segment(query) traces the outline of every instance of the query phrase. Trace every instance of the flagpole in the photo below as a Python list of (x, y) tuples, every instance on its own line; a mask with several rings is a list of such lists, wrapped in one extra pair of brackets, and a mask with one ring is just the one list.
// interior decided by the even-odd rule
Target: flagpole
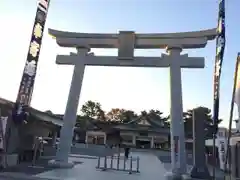
[[(36, 74), (39, 57), (40, 52), (42, 43), (44, 28), (45, 27), (46, 19), (49, 7), (50, 0), (38, 0), (36, 13), (30, 42), (26, 61), (23, 73), (21, 80), (20, 85), (15, 104), (14, 105), (12, 112), (12, 120), (14, 123), (13, 127), (14, 126), (18, 127), (18, 126), (22, 125), (24, 121), (27, 118), (28, 114), (27, 112), (31, 102), (33, 88), (34, 88)], [(8, 132), (7, 141), (7, 142), (10, 141), (10, 136), (11, 136)], [(11, 127), (13, 125), (9, 125), (11, 129)], [(13, 151), (15, 150), (11, 150), (9, 151)]]
[(225, 0), (219, 0), (219, 4), (218, 21), (217, 31), (216, 44), (216, 53), (214, 71), (214, 91), (213, 120), (213, 157), (214, 161), (213, 168), (213, 177), (215, 180), (215, 176), (216, 156), (216, 136), (218, 131), (219, 111), (220, 88), (220, 81), (222, 66), (223, 59), (225, 46)]
[(30, 44), (29, 47), (27, 58), (24, 69), (16, 101), (14, 110), (13, 111), (13, 119), (15, 123), (19, 123), (21, 124), (23, 120), (25, 111), (26, 111), (25, 106), (29, 106), (31, 101), (30, 101), (32, 97), (32, 93), (34, 86), (39, 56), (41, 48), (44, 29), (50, 0), (39, 0), (38, 3), (37, 10), (33, 27)]
[[(230, 139), (232, 134), (231, 129), (232, 131), (232, 125), (233, 115), (234, 105), (236, 94), (236, 88), (238, 77), (240, 74), (238, 74), (239, 70), (240, 62), (240, 53), (239, 51), (237, 58), (235, 70), (234, 77), (234, 83), (232, 93), (231, 106), (230, 110), (229, 123), (229, 128), (228, 126), (229, 131), (227, 141), (227, 147), (226, 151), (225, 158), (224, 170), (226, 171), (227, 170), (227, 166), (229, 154), (230, 145), (229, 147), (230, 141)], [(231, 169), (230, 166), (231, 168), (231, 163), (229, 163), (229, 169)], [(225, 176), (224, 177), (225, 179)]]

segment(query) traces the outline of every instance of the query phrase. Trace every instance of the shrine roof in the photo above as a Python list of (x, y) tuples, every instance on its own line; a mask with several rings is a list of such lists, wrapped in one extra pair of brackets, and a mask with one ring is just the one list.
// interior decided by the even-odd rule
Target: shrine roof
[(144, 126), (138, 126), (132, 127), (125, 124), (121, 124), (123, 125), (120, 125), (113, 128), (118, 129), (124, 131), (141, 131), (154, 132), (159, 133), (168, 134), (170, 133), (170, 129), (168, 127), (162, 128), (164, 127), (158, 128), (156, 128)]
[(116, 128), (121, 130), (132, 131), (140, 131), (157, 132), (167, 134), (171, 133), (170, 132), (170, 128), (165, 125), (158, 120), (154, 119), (150, 119), (139, 117), (141, 118), (138, 118), (129, 122), (129, 123), (118, 125), (113, 128)]
[[(103, 121), (88, 117), (78, 116), (78, 122), (80, 122), (79, 126), (75, 128), (82, 129), (87, 128), (84, 130), (103, 130), (107, 132), (110, 132), (115, 129), (116, 130), (120, 130), (139, 131), (143, 131), (145, 130), (151, 132), (151, 131), (163, 133), (169, 133), (169, 128), (162, 126), (162, 124), (158, 121), (153, 119), (149, 119), (137, 118), (127, 123), (123, 123), (114, 121)], [(50, 111), (45, 111), (45, 112), (29, 107), (28, 109), (30, 116), (35, 117), (36, 119), (44, 121), (60, 127), (63, 125), (63, 115), (59, 114), (54, 114)], [(9, 112), (13, 108), (14, 104), (13, 102), (2, 98), (0, 98), (0, 109), (5, 109)], [(84, 124), (80, 123), (85, 123), (85, 126)], [(80, 121), (83, 120), (82, 122)]]
[(127, 123), (125, 124), (132, 125), (142, 125), (154, 127), (164, 127), (164, 125), (163, 121), (157, 120), (159, 119), (154, 119), (154, 118), (139, 116), (141, 117), (138, 117)]
[[(48, 112), (44, 112), (31, 107), (28, 108), (28, 109), (30, 116), (31, 118), (31, 116), (36, 118), (36, 119), (44, 121), (60, 127), (64, 124), (63, 123), (62, 119), (57, 116), (55, 116), (55, 115)], [(11, 111), (14, 105), (14, 102), (13, 102), (9, 100), (3, 99), (5, 98), (0, 98), (0, 108), (5, 108), (8, 112)]]

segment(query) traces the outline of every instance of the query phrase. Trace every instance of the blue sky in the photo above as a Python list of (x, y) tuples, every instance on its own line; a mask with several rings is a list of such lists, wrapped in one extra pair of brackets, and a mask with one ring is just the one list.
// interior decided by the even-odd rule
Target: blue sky
[[(55, 42), (47, 33), (48, 28), (70, 31), (83, 32), (116, 33), (121, 30), (132, 30), (139, 33), (156, 33), (190, 31), (207, 29), (216, 27), (217, 22), (218, 4), (217, 0), (96, 0), (51, 0), (50, 6), (40, 58), (34, 92), (31, 106), (43, 110), (51, 110), (56, 113), (64, 113), (73, 68), (69, 66), (59, 66), (55, 64), (56, 55), (69, 53), (75, 49), (64, 49), (57, 46)], [(105, 110), (117, 107), (139, 111), (152, 108), (161, 110), (167, 114), (169, 113), (169, 68), (133, 68), (87, 67), (85, 73), (79, 108), (87, 100), (99, 101)], [(36, 1), (30, 0), (19, 1), (13, 0), (3, 0), (0, 7), (0, 18), (1, 22), (0, 45), (1, 52), (0, 57), (0, 97), (6, 98), (15, 101), (28, 49), (34, 19), (36, 11)], [(202, 105), (212, 108), (213, 100), (213, 69), (215, 53), (215, 41), (210, 41), (205, 49), (186, 51), (191, 56), (205, 57), (206, 67), (202, 69), (182, 69), (183, 89), (183, 98), (184, 110)], [(232, 91), (234, 68), (240, 40), (240, 25), (236, 17), (239, 13), (240, 1), (236, 0), (226, 1), (226, 36), (227, 40), (222, 74), (221, 87), (220, 117), (224, 118), (223, 126), (227, 126)], [(160, 56), (163, 50), (144, 50), (135, 52), (135, 55)], [(117, 50), (108, 50), (100, 49), (92, 51), (100, 55), (106, 54), (111, 55), (117, 54)]]

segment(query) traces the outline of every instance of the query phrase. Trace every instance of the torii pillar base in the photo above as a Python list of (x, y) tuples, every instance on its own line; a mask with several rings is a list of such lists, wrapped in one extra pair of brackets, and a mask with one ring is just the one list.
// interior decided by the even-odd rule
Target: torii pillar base
[(195, 165), (194, 165), (191, 171), (191, 173), (190, 173), (192, 178), (201, 179), (211, 179), (211, 177), (208, 169), (207, 166), (204, 166), (200, 171), (199, 168)]
[(193, 178), (191, 177), (190, 176), (186, 174), (182, 174), (177, 172), (167, 172), (165, 175), (165, 179), (168, 180), (189, 180)]

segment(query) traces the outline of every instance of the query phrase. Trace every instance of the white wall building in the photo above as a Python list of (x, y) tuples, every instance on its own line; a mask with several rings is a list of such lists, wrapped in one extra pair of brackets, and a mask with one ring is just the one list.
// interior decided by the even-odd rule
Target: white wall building
[[(215, 144), (218, 149), (219, 160), (220, 164), (220, 167), (223, 171), (224, 169), (225, 161), (227, 145), (227, 140), (229, 133), (228, 129), (223, 127), (220, 127), (218, 131), (217, 136), (215, 143)], [(238, 142), (240, 142), (240, 135), (235, 134), (240, 131), (237, 131), (237, 128), (233, 128), (231, 132), (232, 134), (232, 136), (229, 143), (231, 143), (228, 145), (234, 145)], [(205, 145), (210, 147), (213, 146), (213, 139), (209, 139), (205, 141)]]

